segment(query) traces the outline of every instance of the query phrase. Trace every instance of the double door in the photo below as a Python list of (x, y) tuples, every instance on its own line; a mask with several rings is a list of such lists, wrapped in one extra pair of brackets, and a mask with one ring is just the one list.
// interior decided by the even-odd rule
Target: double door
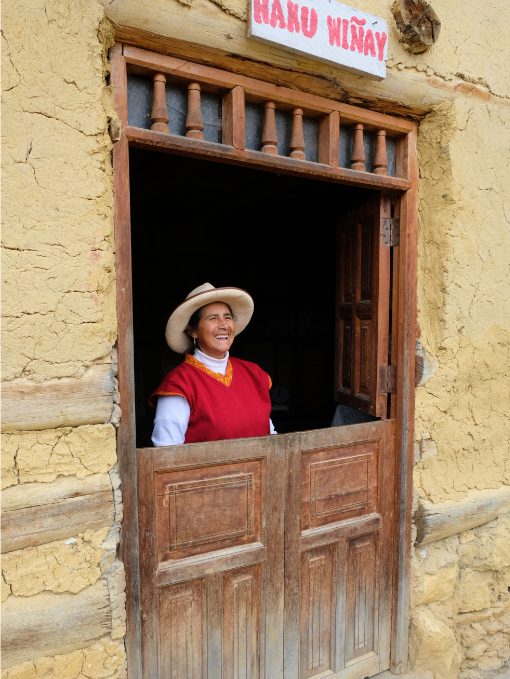
[(325, 676), (337, 679), (363, 679), (389, 668), (393, 562), (393, 509), (395, 457), (395, 421), (388, 419), (341, 427), (265, 437), (137, 450), (139, 505), (143, 679), (306, 679)]

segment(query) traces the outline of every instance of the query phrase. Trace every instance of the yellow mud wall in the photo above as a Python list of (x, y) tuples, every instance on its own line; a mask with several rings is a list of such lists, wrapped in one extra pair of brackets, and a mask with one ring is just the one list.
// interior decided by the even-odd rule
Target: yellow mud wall
[[(445, 539), (418, 546), (414, 554), (414, 598), (411, 649), (417, 666), (437, 666), (437, 677), (473, 679), (510, 676), (510, 521), (508, 498), (510, 479), (510, 299), (507, 293), (510, 276), (510, 187), (507, 168), (510, 148), (510, 124), (508, 88), (506, 94), (484, 100), (463, 97), (437, 107), (421, 122), (419, 148), (420, 180), (420, 220), (418, 297), (421, 352), (425, 352), (430, 375), (417, 390), (416, 412), (417, 460), (415, 467), (415, 494), (418, 504), (445, 514), (454, 505), (468, 507), (478, 497), (496, 509), (485, 518), (482, 508), (475, 528), (454, 532)], [(496, 496), (505, 498), (505, 502), (495, 502)]]
[[(348, 74), (332, 66), (249, 40), (246, 36), (247, 3), (240, 0), (48, 0), (4, 1), (2, 9), (3, 55), (3, 189), (3, 378), (16, 424), (3, 434), (2, 461), (3, 507), (30, 517), (34, 507), (63, 501), (79, 488), (85, 503), (96, 496), (102, 507), (100, 522), (71, 523), (67, 535), (46, 527), (45, 541), (32, 544), (34, 537), (13, 535), (2, 561), (4, 618), (16, 638), (27, 610), (55, 610), (96, 611), (99, 629), (90, 615), (81, 638), (70, 635), (51, 645), (38, 628), (36, 645), (18, 644), (3, 660), (3, 679), (125, 677), (123, 571), (115, 555), (122, 505), (116, 468), (115, 429), (119, 417), (115, 389), (115, 309), (111, 145), (108, 129), (112, 113), (110, 93), (105, 84), (105, 51), (112, 38), (103, 14), (119, 32), (160, 36), (171, 44), (183, 41), (221, 63), (232, 54), (259, 65), (264, 76), (330, 97), (419, 117), (418, 321), (420, 329), (417, 352), (425, 367), (416, 394), (414, 506), (418, 512), (459, 515), (458, 525), (418, 540), (412, 551), (410, 631), (410, 667), (439, 679), (501, 679), (510, 677), (510, 538), (509, 491), (510, 295), (510, 185), (507, 166), (510, 152), (510, 56), (507, 38), (510, 12), (505, 0), (495, 0), (486, 8), (473, 1), (432, 3), (443, 25), (438, 42), (422, 55), (411, 55), (400, 42), (388, 1), (360, 0), (351, 5), (387, 19), (390, 29), (389, 71), (384, 81)], [(85, 384), (100, 391), (105, 407), (78, 422), (77, 416), (24, 412), (23, 388), (37, 383), (41, 394), (52, 394), (62, 386), (79, 395)]]
[[(40, 679), (117, 678), (126, 677), (124, 568), (116, 556), (122, 508), (116, 451), (116, 427), (119, 412), (116, 402), (114, 345), (116, 337), (111, 146), (108, 130), (112, 99), (105, 84), (106, 52), (113, 36), (100, 4), (86, 0), (7, 0), (2, 3), (2, 237), (3, 244), (2, 333), (2, 639), (2, 676), (6, 679)], [(82, 420), (68, 409), (73, 399), (87, 404)], [(71, 399), (58, 400), (65, 391)]]

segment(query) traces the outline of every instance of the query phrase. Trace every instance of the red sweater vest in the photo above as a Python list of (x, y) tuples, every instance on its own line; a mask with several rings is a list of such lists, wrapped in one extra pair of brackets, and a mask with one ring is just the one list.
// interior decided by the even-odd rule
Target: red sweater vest
[(157, 396), (180, 395), (188, 401), (190, 408), (190, 418), (185, 438), (185, 443), (268, 435), (271, 406), (269, 391), (271, 387), (271, 377), (254, 363), (235, 358), (229, 358), (225, 375), (214, 373), (192, 356), (187, 354), (184, 362), (169, 372), (151, 398)]

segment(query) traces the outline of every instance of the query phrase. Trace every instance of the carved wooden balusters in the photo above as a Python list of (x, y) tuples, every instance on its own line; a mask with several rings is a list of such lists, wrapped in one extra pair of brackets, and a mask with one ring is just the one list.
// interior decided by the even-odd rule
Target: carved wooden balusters
[[(364, 129), (363, 124), (359, 123), (354, 126), (352, 150), (351, 153), (351, 168), (360, 171), (365, 171)], [(388, 166), (386, 143), (386, 130), (382, 129), (378, 129), (376, 134), (373, 167), (373, 173), (382, 175), (386, 175)]]
[[(277, 145), (278, 141), (276, 125), (276, 120), (275, 103), (271, 101), (266, 101), (264, 111), (264, 122), (262, 134), (262, 144), (261, 151), (267, 153), (274, 155), (278, 153)], [(303, 119), (303, 109), (299, 108), (294, 108), (292, 112), (292, 128), (290, 144), (290, 158), (305, 160), (305, 149)]]
[[(169, 118), (166, 97), (166, 76), (161, 73), (155, 73), (153, 77), (153, 98), (151, 114), (151, 130), (169, 133)], [(188, 101), (186, 123), (186, 136), (191, 138), (200, 139), (204, 138), (204, 125), (201, 112), (201, 93), (200, 84), (195, 82), (188, 83)]]
[(151, 115), (151, 120), (152, 122), (151, 129), (160, 132), (169, 132), (168, 124), (169, 120), (166, 98), (166, 78), (164, 74), (160, 73), (155, 73), (153, 77), (153, 97)]
[(267, 153), (274, 155), (277, 154), (277, 135), (275, 109), (275, 103), (270, 101), (265, 101), (264, 122), (262, 134), (262, 144), (261, 151)]
[(353, 141), (351, 155), (351, 166), (352, 170), (365, 171), (365, 156), (363, 134), (363, 124), (357, 123), (354, 127)]
[(195, 82), (190, 82), (188, 85), (188, 106), (186, 122), (186, 136), (195, 139), (204, 139), (203, 129), (204, 131), (204, 125), (201, 112), (201, 103), (200, 84)]
[(301, 160), (305, 160), (305, 148), (303, 122), (303, 110), (300, 108), (295, 108), (292, 113), (293, 118), (292, 123), (292, 130), (290, 146), (291, 150), (290, 157)]
[[(373, 169), (366, 168), (365, 141), (365, 128), (363, 124), (352, 121), (353, 136), (350, 158), (350, 168), (357, 171), (370, 171), (378, 175), (388, 175), (388, 161), (386, 141), (387, 131), (379, 127), (375, 132), (375, 142), (370, 134), (370, 145), (374, 144), (373, 151)], [(245, 149), (245, 125), (244, 88), (237, 86), (225, 93), (223, 107), (225, 118), (222, 125), (223, 143), (231, 145), (239, 149)], [(340, 138), (340, 116), (337, 110), (323, 116), (319, 124), (318, 143), (318, 161), (337, 168)], [(169, 133), (169, 118), (166, 95), (166, 76), (162, 73), (156, 72), (153, 76), (153, 96), (151, 116), (151, 130)], [(201, 108), (201, 85), (195, 81), (190, 81), (187, 86), (188, 94), (185, 137), (204, 140), (204, 124)], [(265, 100), (263, 126), (261, 141), (261, 151), (273, 155), (278, 155), (278, 135), (276, 121), (276, 101)], [(289, 156), (294, 159), (306, 160), (304, 132), (303, 108), (295, 107), (290, 111), (284, 106), (286, 116), (292, 116), (292, 121)]]
[(386, 131), (380, 128), (377, 132), (375, 149), (373, 173), (377, 174), (386, 175), (388, 166), (386, 143)]

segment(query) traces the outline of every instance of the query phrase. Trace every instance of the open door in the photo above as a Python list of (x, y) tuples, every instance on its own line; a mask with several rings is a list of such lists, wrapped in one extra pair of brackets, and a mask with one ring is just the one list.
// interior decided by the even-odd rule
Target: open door
[(337, 339), (337, 354), (335, 388), (335, 398), (340, 403), (366, 412), (376, 417), (387, 418), (387, 396), (389, 389), (386, 383), (389, 371), (388, 356), (390, 320), (389, 316), (390, 294), (390, 248), (385, 236), (385, 223), (391, 219), (391, 204), (388, 196), (380, 194), (348, 213), (338, 226), (337, 247), (338, 274), (336, 335)]

